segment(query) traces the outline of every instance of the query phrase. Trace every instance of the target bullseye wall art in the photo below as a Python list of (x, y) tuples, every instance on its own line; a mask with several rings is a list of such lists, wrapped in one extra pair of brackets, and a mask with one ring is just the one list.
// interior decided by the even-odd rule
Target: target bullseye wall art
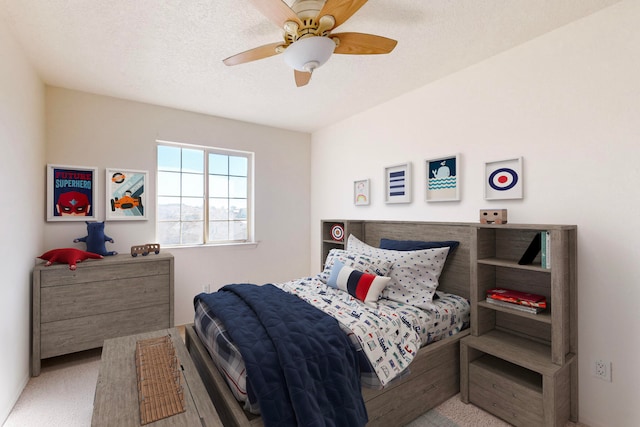
[(523, 198), (522, 157), (485, 163), (485, 172), (484, 199), (489, 200), (514, 199), (519, 199)]

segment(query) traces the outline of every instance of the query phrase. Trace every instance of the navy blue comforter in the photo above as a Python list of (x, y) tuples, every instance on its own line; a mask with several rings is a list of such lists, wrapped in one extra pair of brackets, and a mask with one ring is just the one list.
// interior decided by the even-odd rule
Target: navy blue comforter
[(248, 385), (259, 403), (265, 426), (346, 426), (364, 426), (368, 419), (361, 393), (358, 360), (348, 338), (340, 328), (336, 320), (298, 298), (271, 285), (236, 284), (226, 286), (212, 294), (200, 294), (195, 297), (194, 303), (200, 300), (207, 304), (225, 325), (229, 334), (240, 350), (246, 365)]

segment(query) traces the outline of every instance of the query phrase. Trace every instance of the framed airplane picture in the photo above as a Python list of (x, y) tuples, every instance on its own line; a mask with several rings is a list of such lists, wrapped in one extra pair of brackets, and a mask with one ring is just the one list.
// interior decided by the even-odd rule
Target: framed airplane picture
[(148, 172), (136, 170), (106, 168), (106, 220), (147, 220), (147, 198), (146, 189)]

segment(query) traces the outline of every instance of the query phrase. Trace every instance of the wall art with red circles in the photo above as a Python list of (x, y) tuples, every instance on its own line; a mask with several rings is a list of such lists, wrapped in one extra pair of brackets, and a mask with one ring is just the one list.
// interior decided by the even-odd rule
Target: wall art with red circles
[(484, 196), (485, 200), (519, 199), (523, 199), (523, 161), (522, 157), (515, 158), (485, 163), (485, 169)]

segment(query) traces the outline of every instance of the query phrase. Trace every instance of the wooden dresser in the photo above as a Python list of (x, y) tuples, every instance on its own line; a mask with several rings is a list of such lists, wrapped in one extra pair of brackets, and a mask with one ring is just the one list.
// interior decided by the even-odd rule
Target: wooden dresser
[(105, 339), (174, 327), (174, 259), (170, 253), (162, 252), (160, 254), (134, 257), (128, 254), (110, 256), (97, 260), (86, 260), (78, 264), (74, 272), (65, 264), (55, 264), (45, 268), (43, 261), (34, 268), (32, 298), (32, 354), (31, 367), (33, 376), (39, 375), (42, 359), (103, 346)]

